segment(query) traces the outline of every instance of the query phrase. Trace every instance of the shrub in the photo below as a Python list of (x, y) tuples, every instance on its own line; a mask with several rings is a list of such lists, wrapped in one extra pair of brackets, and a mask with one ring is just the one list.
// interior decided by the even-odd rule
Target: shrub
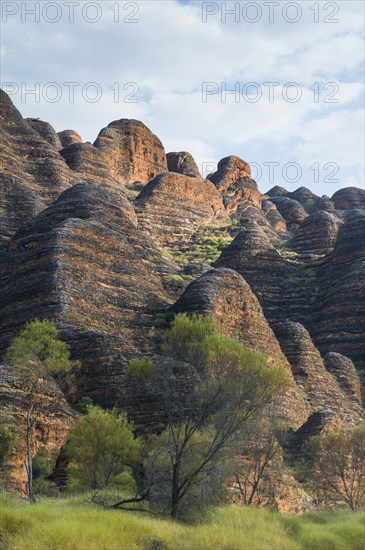
[(66, 454), (71, 460), (69, 471), (77, 487), (99, 491), (115, 486), (130, 486), (134, 483), (131, 474), (131, 467), (138, 461), (140, 452), (140, 441), (133, 436), (133, 426), (128, 422), (126, 414), (119, 414), (115, 411), (109, 411), (93, 406), (88, 409), (88, 414), (81, 417), (70, 431), (70, 440), (65, 449)]
[(79, 413), (84, 415), (89, 413), (88, 412), (89, 408), (93, 406), (93, 401), (90, 397), (86, 396), (83, 396), (76, 405), (76, 409)]
[(145, 357), (131, 360), (128, 364), (127, 375), (136, 378), (156, 378), (156, 372), (153, 360), (150, 358)]
[(197, 315), (188, 316), (187, 314), (177, 314), (171, 324), (171, 328), (162, 335), (162, 349), (163, 353), (173, 358), (183, 361), (192, 362), (195, 351), (196, 345), (202, 342), (206, 336), (215, 334), (219, 331), (214, 322), (211, 318)]
[(17, 439), (16, 435), (6, 426), (0, 426), (0, 462), (10, 455), (13, 449)]

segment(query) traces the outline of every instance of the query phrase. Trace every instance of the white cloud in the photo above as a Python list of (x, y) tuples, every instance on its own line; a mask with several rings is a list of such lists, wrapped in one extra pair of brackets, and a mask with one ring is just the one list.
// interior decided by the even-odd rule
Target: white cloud
[[(219, 14), (202, 23), (202, 2), (153, 1), (139, 2), (138, 24), (114, 23), (111, 8), (116, 2), (101, 1), (102, 19), (94, 25), (80, 19), (80, 11), (86, 3), (81, 1), (72, 24), (64, 18), (53, 25), (43, 21), (21, 23), (19, 16), (13, 16), (3, 25), (2, 48), (3, 71), (2, 81), (26, 82), (30, 87), (36, 83), (58, 82), (62, 88), (62, 100), (53, 104), (42, 100), (38, 103), (29, 95), (23, 103), (19, 93), (12, 98), (24, 116), (37, 116), (49, 121), (59, 130), (67, 127), (76, 129), (86, 140), (93, 141), (101, 128), (113, 120), (124, 117), (142, 119), (162, 140), (167, 150), (190, 150), (200, 164), (236, 153), (246, 159), (293, 161), (303, 164), (336, 160), (346, 169), (346, 180), (362, 185), (361, 174), (362, 152), (360, 148), (362, 131), (359, 105), (363, 88), (361, 80), (363, 3), (345, 0), (333, 4), (339, 4), (338, 23), (323, 23), (323, 17), (332, 15), (320, 2), (320, 23), (313, 22), (312, 2), (299, 1), (303, 14), (299, 23), (291, 24), (282, 19), (281, 7), (273, 24), (268, 21), (267, 14), (256, 25), (241, 21), (236, 24), (231, 16), (223, 25)], [(208, 103), (202, 103), (201, 86), (204, 81), (233, 83), (264, 82), (296, 82), (302, 86), (302, 99), (297, 103), (285, 102), (278, 87), (273, 104), (268, 101), (268, 89), (263, 87), (264, 96), (258, 103), (250, 104), (241, 99), (237, 104), (229, 95), (225, 104), (218, 96), (208, 98)], [(81, 86), (90, 81), (98, 82), (102, 90), (102, 98), (97, 104), (88, 103), (78, 91), (75, 103), (70, 103), (64, 82), (79, 81)], [(114, 102), (111, 87), (116, 81), (122, 86), (129, 82), (136, 82), (140, 88), (139, 103)], [(339, 103), (322, 103), (332, 88), (324, 90), (325, 82), (337, 82), (339, 87), (334, 96)], [(319, 103), (314, 102), (314, 91), (309, 89), (315, 81), (319, 83)], [(329, 192), (325, 184), (318, 183), (315, 190), (319, 193)], [(122, 9), (125, 3), (120, 3), (120, 16), (125, 17), (129, 11)], [(122, 99), (127, 93), (121, 89)]]

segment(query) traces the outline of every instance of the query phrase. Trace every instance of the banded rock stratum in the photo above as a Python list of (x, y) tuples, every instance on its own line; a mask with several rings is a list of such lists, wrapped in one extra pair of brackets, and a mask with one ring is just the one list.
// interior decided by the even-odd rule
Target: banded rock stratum
[[(353, 426), (364, 420), (359, 379), (364, 377), (365, 321), (365, 225), (364, 191), (354, 188), (342, 189), (330, 197), (319, 197), (305, 187), (291, 192), (277, 185), (264, 195), (252, 177), (249, 164), (235, 155), (220, 160), (217, 171), (204, 180), (190, 152), (166, 152), (162, 143), (142, 122), (122, 118), (104, 126), (93, 144), (83, 142), (76, 130), (56, 131), (48, 122), (23, 118), (6, 94), (1, 91), (0, 134), (0, 260), (1, 354), (26, 322), (42, 317), (56, 321), (61, 337), (71, 345), (72, 357), (82, 362), (72, 387), (58, 388), (51, 379), (44, 390), (47, 403), (37, 425), (37, 446), (60, 451), (76, 414), (73, 406), (83, 396), (90, 396), (96, 404), (126, 410), (140, 432), (154, 430), (162, 414), (126, 376), (127, 361), (140, 355), (152, 355), (166, 376), (177, 377), (183, 389), (187, 384), (182, 373), (191, 371), (185, 363), (178, 365), (160, 356), (156, 336), (178, 311), (212, 316), (225, 332), (249, 348), (265, 352), (270, 367), (284, 366), (290, 379), (289, 391), (275, 406), (298, 440), (331, 424)], [(3, 363), (0, 369), (0, 405), (11, 414), (13, 425), (22, 433), (25, 410), (14, 367)], [(7, 463), (14, 485), (19, 488), (24, 482), (22, 437)]]

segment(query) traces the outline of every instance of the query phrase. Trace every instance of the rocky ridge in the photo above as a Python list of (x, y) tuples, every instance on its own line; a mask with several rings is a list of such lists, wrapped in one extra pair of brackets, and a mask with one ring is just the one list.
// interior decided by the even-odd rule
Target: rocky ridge
[(144, 187), (134, 204), (142, 225), (155, 239), (163, 245), (187, 242), (194, 233), (201, 227), (207, 225), (212, 225), (225, 227), (230, 225), (230, 220), (218, 192), (215, 187), (210, 181), (199, 178), (195, 178), (180, 174), (165, 172), (156, 177)]
[[(24, 458), (26, 451), (25, 443), (26, 421), (26, 410), (24, 406), (27, 401), (27, 394), (23, 389), (17, 369), (8, 365), (0, 364), (0, 404), (2, 415), (7, 419), (7, 423), (17, 435), (17, 441), (7, 466), (7, 472), (9, 476), (8, 484), (11, 492), (23, 494), (27, 478), (24, 466)], [(37, 396), (43, 404), (35, 420), (34, 430), (36, 435), (33, 441), (32, 452), (34, 456), (42, 449), (46, 448), (49, 453), (57, 453), (67, 440), (67, 433), (77, 416), (67, 402), (62, 392), (51, 377), (47, 378), (41, 386)]]
[(166, 155), (168, 169), (169, 171), (183, 174), (190, 177), (199, 178), (201, 177), (198, 167), (194, 159), (190, 153), (186, 152), (171, 152)]
[(56, 135), (52, 127), (46, 123), (32, 119), (27, 122), (15, 107), (6, 93), (0, 90), (0, 249), (21, 225), (28, 219), (33, 217), (57, 198), (62, 191), (76, 183), (73, 174), (59, 154), (57, 147), (49, 143), (57, 140)]
[[(24, 119), (2, 92), (0, 151), (0, 235), (3, 254), (0, 260), (1, 353), (25, 322), (39, 317), (55, 320), (74, 357), (82, 361), (73, 393), (66, 396), (72, 404), (85, 394), (106, 408), (114, 405), (127, 410), (140, 429), (150, 429), (158, 423), (159, 410), (149, 415), (151, 404), (125, 376), (125, 367), (129, 359), (149, 352), (164, 369), (174, 368), (167, 359), (158, 356), (153, 337), (162, 320), (178, 311), (214, 316), (224, 332), (241, 341), (247, 348), (265, 351), (273, 368), (282, 363), (291, 379), (290, 389), (277, 408), (296, 434), (308, 434), (334, 422), (352, 426), (363, 420), (358, 372), (363, 372), (365, 263), (364, 191), (353, 188), (342, 189), (330, 197), (318, 197), (304, 187), (292, 192), (276, 186), (263, 196), (252, 178), (249, 164), (234, 155), (221, 160), (216, 173), (203, 180), (192, 156), (187, 152), (165, 154), (161, 141), (140, 121), (120, 119), (103, 128), (94, 144), (84, 143), (73, 129), (57, 133), (50, 124), (36, 119)], [(20, 419), (24, 411), (20, 394), (10, 389), (11, 366), (4, 365), (1, 394)], [(39, 439), (51, 448), (62, 446), (64, 434), (50, 408), (42, 421), (60, 434)], [(58, 406), (64, 427), (68, 427), (74, 415), (61, 394), (54, 393), (53, 412)], [(13, 466), (19, 465), (19, 456), (13, 456)]]
[(218, 189), (222, 196), (224, 204), (229, 214), (234, 214), (239, 206), (243, 203), (247, 202), (255, 206), (260, 209), (262, 202), (262, 196), (255, 181), (251, 177), (251, 169), (248, 163), (235, 156), (230, 156), (221, 160), (218, 164), (217, 171), (207, 177)]
[(136, 181), (146, 184), (159, 174), (167, 170), (167, 162), (164, 148), (160, 140), (140, 121), (126, 119), (122, 119), (110, 123), (107, 127), (101, 130), (94, 144), (94, 146), (104, 154), (112, 176), (120, 183), (132, 183)]

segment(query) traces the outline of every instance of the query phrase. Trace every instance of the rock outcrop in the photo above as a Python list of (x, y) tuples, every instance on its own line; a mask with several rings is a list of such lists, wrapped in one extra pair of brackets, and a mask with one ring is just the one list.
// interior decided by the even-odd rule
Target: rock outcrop
[(354, 426), (365, 420), (364, 410), (359, 402), (348, 397), (348, 392), (343, 390), (335, 378), (326, 369), (320, 354), (314, 345), (307, 330), (300, 324), (287, 321), (275, 324), (274, 329), (276, 335), (285, 354), (291, 365), (295, 381), (301, 390), (305, 393), (311, 413), (325, 411), (330, 422), (344, 423), (349, 426)]
[(179, 173), (190, 177), (199, 178), (201, 177), (198, 167), (194, 159), (190, 153), (186, 152), (171, 152), (166, 155), (167, 159), (167, 165), (169, 171)]
[(341, 189), (334, 193), (331, 200), (332, 200), (337, 210), (365, 209), (365, 190), (360, 188), (352, 187)]
[(22, 227), (11, 241), (8, 254), (2, 263), (0, 275), (2, 283), (0, 294), (2, 345), (7, 346), (10, 340), (26, 322), (35, 318), (48, 318), (57, 322), (63, 338), (70, 344), (73, 355), (82, 361), (83, 366), (77, 378), (75, 394), (72, 398), (77, 400), (81, 393), (88, 395), (96, 402), (105, 406), (122, 405), (125, 393), (124, 367), (128, 359), (137, 355), (149, 343), (149, 331), (153, 328), (155, 310), (166, 306), (171, 302), (164, 290), (162, 277), (174, 273), (173, 263), (162, 256), (153, 242), (140, 230), (132, 207), (121, 191), (111, 192), (96, 184), (78, 184), (62, 194), (54, 204)]
[[(289, 318), (293, 320), (305, 321), (310, 314), (311, 304), (308, 296), (309, 290), (307, 272), (295, 263), (285, 259), (272, 243), (270, 237), (256, 221), (247, 219), (238, 235), (228, 247), (224, 249), (219, 259), (214, 263), (214, 267), (227, 267), (240, 273), (247, 281), (258, 298), (266, 316), (270, 321)], [(303, 282), (307, 281), (304, 289)]]
[(332, 251), (335, 246), (339, 229), (342, 224), (341, 220), (336, 216), (324, 211), (318, 211), (308, 216), (298, 228), (290, 242), (290, 248), (300, 255), (301, 259), (308, 261), (313, 261), (324, 256)]
[(28, 124), (46, 141), (53, 147), (58, 150), (62, 148), (61, 142), (59, 137), (52, 125), (47, 122), (41, 120), (36, 118), (26, 118), (25, 121)]
[[(238, 219), (241, 227), (245, 228), (249, 222), (255, 222), (263, 231), (269, 240), (273, 244), (278, 244), (282, 242), (282, 238), (286, 232), (280, 231), (276, 231), (269, 219), (271, 211), (268, 216), (264, 210), (261, 210), (254, 206), (249, 203), (242, 203), (237, 209), (235, 216), (234, 215), (235, 219)], [(279, 216), (281, 215), (277, 213)]]
[(333, 351), (348, 356), (355, 364), (358, 369), (364, 371), (365, 367), (364, 351), (365, 347), (365, 271), (364, 267), (365, 257), (365, 213), (358, 212), (347, 220), (340, 228), (336, 244), (332, 253), (328, 256), (318, 272), (318, 291), (317, 300), (318, 310), (313, 322), (312, 335), (317, 346), (323, 354)]
[[(16, 445), (13, 452), (6, 461), (5, 468), (9, 477), (8, 482), (11, 491), (24, 494), (27, 477), (25, 466), (26, 448), (27, 391), (23, 388), (17, 368), (3, 364), (0, 367), (0, 405), (2, 413), (7, 418), (7, 424), (17, 435)], [(68, 430), (77, 417), (67, 403), (63, 394), (55, 382), (51, 377), (47, 377), (45, 381), (41, 384), (36, 398), (42, 404), (36, 417), (33, 431), (35, 435), (32, 445), (33, 457), (41, 449), (46, 449), (48, 453), (58, 452), (66, 440)]]
[(128, 119), (122, 119), (110, 123), (107, 127), (101, 130), (94, 144), (105, 156), (110, 171), (113, 177), (121, 184), (139, 182), (146, 184), (161, 173), (167, 171), (167, 162), (164, 148), (161, 142), (142, 122)]
[(306, 211), (301, 204), (297, 201), (284, 196), (277, 197), (270, 197), (270, 201), (275, 204), (277, 209), (284, 219), (286, 223), (288, 230), (295, 231), (299, 227), (302, 222), (308, 215)]
[(281, 186), (277, 186), (278, 185), (275, 186), (265, 193), (265, 196), (270, 197), (276, 197), (287, 196), (289, 192), (283, 187)]
[(338, 384), (345, 393), (352, 399), (360, 403), (361, 403), (361, 384), (359, 376), (353, 363), (349, 358), (334, 352), (329, 352), (323, 357), (326, 369), (335, 376)]
[(58, 133), (58, 136), (61, 143), (61, 148), (64, 148), (76, 143), (82, 143), (82, 139), (81, 137), (76, 131), (72, 130), (65, 130)]
[(145, 186), (135, 202), (135, 207), (139, 217), (141, 225), (162, 245), (187, 242), (191, 236), (199, 227), (211, 224), (222, 226), (230, 225), (230, 221), (218, 192), (214, 185), (210, 181), (200, 178), (193, 178), (185, 175), (167, 172), (158, 176)]
[(291, 199), (301, 204), (307, 213), (312, 213), (321, 210), (332, 212), (335, 208), (334, 202), (329, 197), (325, 196), (319, 197), (306, 187), (301, 187), (292, 192), (287, 191), (284, 187), (275, 186), (266, 193), (267, 196), (271, 198), (277, 198), (279, 197)]
[[(74, 176), (54, 146), (50, 145), (46, 140), (23, 119), (21, 115), (5, 92), (0, 89), (0, 248), (11, 237), (24, 221), (34, 216), (58, 197), (61, 192), (73, 184)], [(43, 129), (45, 123), (40, 123)]]
[(116, 187), (116, 182), (110, 172), (109, 168), (104, 155), (99, 149), (88, 143), (74, 143), (60, 150), (60, 155), (64, 158), (69, 168), (75, 172), (75, 177), (78, 177), (82, 181), (91, 181), (95, 183), (99, 183), (105, 186)]
[[(235, 271), (228, 269), (217, 269), (208, 272), (188, 286), (173, 308), (173, 312), (195, 313), (213, 318), (221, 328), (222, 332), (240, 341), (247, 349), (261, 351), (268, 356), (268, 362), (273, 368), (283, 366), (291, 378), (290, 366), (264, 316), (260, 305), (247, 282)], [(277, 405), (281, 415), (288, 421), (291, 427), (298, 428), (305, 422), (308, 416), (308, 411), (301, 394), (292, 379), (289, 390)]]
[(214, 184), (221, 194), (227, 211), (231, 214), (235, 213), (240, 204), (247, 202), (261, 209), (262, 197), (255, 181), (251, 177), (251, 169), (248, 163), (235, 156), (229, 156), (219, 161), (217, 171), (213, 174), (209, 175), (208, 178)]
[[(101, 406), (126, 409), (140, 431), (158, 428), (162, 412), (125, 373), (129, 359), (147, 355), (183, 389), (189, 367), (158, 356), (154, 335), (172, 313), (181, 311), (212, 316), (222, 327), (222, 331), (243, 343), (248, 349), (264, 351), (272, 368), (282, 364), (290, 377), (290, 390), (276, 407), (295, 432), (297, 442), (336, 424), (353, 426), (364, 420), (359, 379), (355, 369), (365, 370), (365, 190), (350, 188), (339, 190), (331, 197), (319, 197), (303, 186), (292, 193), (277, 185), (262, 197), (248, 164), (235, 155), (220, 160), (217, 171), (204, 180), (191, 154), (184, 152), (166, 154), (161, 141), (141, 122), (125, 119), (114, 121), (101, 131), (93, 146), (71, 129), (57, 134), (49, 123), (36, 119), (24, 119), (4, 92), (0, 92), (0, 305), (0, 355), (27, 321), (43, 317), (56, 321), (61, 337), (70, 344), (72, 357), (82, 362), (68, 399), (73, 403), (86, 394)], [(44, 390), (45, 410), (40, 420), (35, 451), (43, 446), (52, 451), (60, 448), (74, 416), (56, 385), (49, 379)], [(23, 441), (24, 399), (14, 368), (4, 365), (0, 372), (0, 394)], [(12, 458), (12, 464), (19, 467), (24, 448), (19, 445)], [(18, 480), (21, 487), (25, 479), (22, 468)]]
[(286, 223), (284, 219), (277, 209), (275, 204), (268, 200), (265, 200), (262, 204), (262, 209), (265, 214), (267, 219), (271, 225), (274, 230), (279, 233), (286, 233), (287, 229)]
[(316, 195), (306, 187), (301, 187), (293, 192), (287, 193), (287, 197), (298, 202), (302, 205), (306, 212), (311, 213), (316, 212), (322, 210), (329, 211), (333, 211), (335, 208), (334, 203), (327, 197), (320, 197)]

